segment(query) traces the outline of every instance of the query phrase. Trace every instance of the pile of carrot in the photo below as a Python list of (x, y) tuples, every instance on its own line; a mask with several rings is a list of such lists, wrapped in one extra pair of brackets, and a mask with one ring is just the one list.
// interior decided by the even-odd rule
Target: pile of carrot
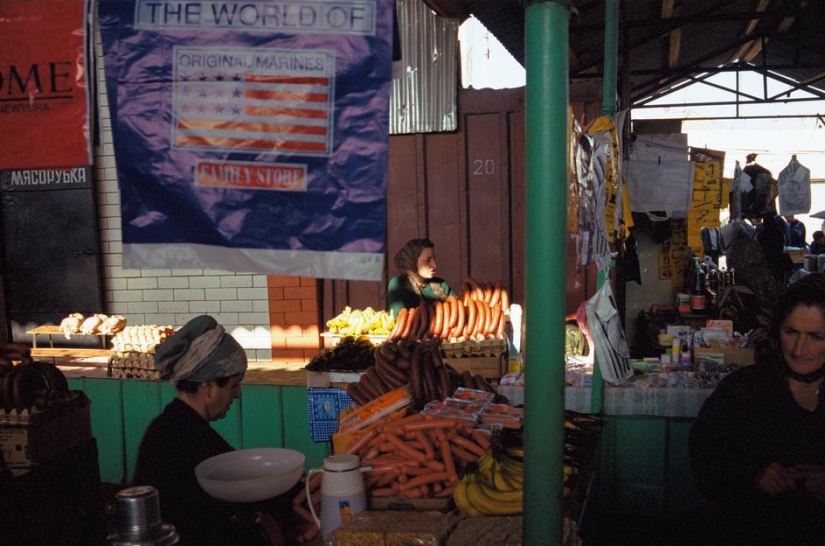
[(379, 421), (356, 436), (347, 448), (346, 453), (358, 455), (363, 465), (372, 467), (365, 475), (367, 491), (374, 497), (388, 497), (397, 495), (410, 498), (432, 498), (449, 497), (463, 475), (468, 464), (475, 463), (490, 447), (490, 437), (487, 431), (475, 428), (475, 422), (462, 419), (441, 417), (419, 413), (415, 413), (403, 418), (386, 421)]

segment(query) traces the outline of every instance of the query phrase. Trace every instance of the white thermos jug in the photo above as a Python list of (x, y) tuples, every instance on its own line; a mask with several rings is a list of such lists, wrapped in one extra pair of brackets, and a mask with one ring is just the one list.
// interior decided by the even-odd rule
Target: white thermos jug
[(367, 509), (367, 504), (364, 480), (362, 472), (369, 471), (370, 467), (360, 467), (360, 458), (356, 455), (334, 455), (325, 458), (323, 468), (313, 468), (308, 473), (306, 481), (307, 499), (310, 499), (309, 487), (311, 475), (322, 470), (320, 519), (315, 512), (312, 502), (308, 502), (312, 515), (320, 529), (323, 540), (327, 541), (332, 533), (343, 523), (348, 521), (358, 513)]

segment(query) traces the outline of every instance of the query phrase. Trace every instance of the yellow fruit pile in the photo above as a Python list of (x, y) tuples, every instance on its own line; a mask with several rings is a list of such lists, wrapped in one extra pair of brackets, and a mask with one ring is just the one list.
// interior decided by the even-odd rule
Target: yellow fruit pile
[(498, 459), (488, 452), (478, 460), (478, 469), (465, 475), (454, 490), (453, 497), (457, 507), (471, 517), (488, 516), (508, 516), (521, 514), (523, 509), (523, 462), (502, 454)]
[(388, 335), (395, 324), (395, 319), (392, 314), (382, 310), (376, 311), (370, 307), (363, 309), (352, 309), (347, 305), (344, 310), (337, 316), (327, 321), (326, 325), (330, 333), (348, 336), (371, 335)]

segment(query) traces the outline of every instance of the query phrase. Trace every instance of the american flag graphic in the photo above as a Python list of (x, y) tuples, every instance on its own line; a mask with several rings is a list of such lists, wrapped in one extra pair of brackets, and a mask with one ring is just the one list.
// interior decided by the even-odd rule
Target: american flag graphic
[(316, 156), (331, 155), (335, 57), (333, 51), (196, 47), (176, 47), (174, 53), (173, 109), (174, 113), (172, 146), (177, 148), (206, 150), (214, 152), (244, 151), (248, 152)]

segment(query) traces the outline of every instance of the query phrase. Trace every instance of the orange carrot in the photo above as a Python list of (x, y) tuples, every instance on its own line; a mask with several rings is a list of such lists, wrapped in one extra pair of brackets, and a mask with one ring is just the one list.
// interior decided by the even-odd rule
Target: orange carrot
[(434, 496), (440, 498), (448, 497), (452, 496), (453, 493), (455, 489), (455, 485), (450, 485), (446, 487), (445, 487), (440, 491), (439, 492), (435, 492)]
[(385, 433), (388, 441), (396, 446), (401, 453), (413, 458), (422, 463), (427, 460), (426, 455), (423, 453), (409, 446), (397, 436), (389, 433)]
[(480, 457), (462, 448), (457, 445), (452, 445), (451, 450), (452, 454), (456, 456), (460, 460), (466, 462), (477, 462)]
[(426, 467), (438, 472), (443, 472), (445, 469), (444, 463), (440, 461), (432, 459), (428, 459), (422, 463)]
[(422, 446), (426, 458), (431, 461), (434, 457), (434, 449), (432, 444), (424, 433), (419, 430), (414, 433), (417, 442)]
[(370, 494), (375, 497), (389, 497), (395, 495), (395, 491), (393, 487), (381, 487), (383, 488), (378, 488), (370, 490)]
[(479, 446), (486, 450), (490, 447), (491, 443), (487, 432), (479, 429), (474, 429), (472, 433), (472, 437)]
[(479, 457), (483, 456), (486, 452), (486, 450), (476, 443), (470, 440), (465, 437), (460, 435), (456, 435), (456, 436), (450, 439), (450, 441), (459, 446), (475, 454)]
[(448, 479), (447, 472), (434, 472), (429, 474), (415, 477), (409, 480), (400, 486), (400, 490), (403, 491), (426, 484), (431, 484), (431, 483)]
[(345, 451), (345, 454), (354, 454), (359, 452), (377, 433), (376, 428), (368, 428), (360, 435), (354, 440), (350, 444)]
[(441, 452), (441, 457), (444, 463), (446, 473), (447, 473), (449, 482), (453, 484), (458, 483), (458, 476), (450, 445), (446, 437), (442, 435), (439, 440), (439, 444)]

